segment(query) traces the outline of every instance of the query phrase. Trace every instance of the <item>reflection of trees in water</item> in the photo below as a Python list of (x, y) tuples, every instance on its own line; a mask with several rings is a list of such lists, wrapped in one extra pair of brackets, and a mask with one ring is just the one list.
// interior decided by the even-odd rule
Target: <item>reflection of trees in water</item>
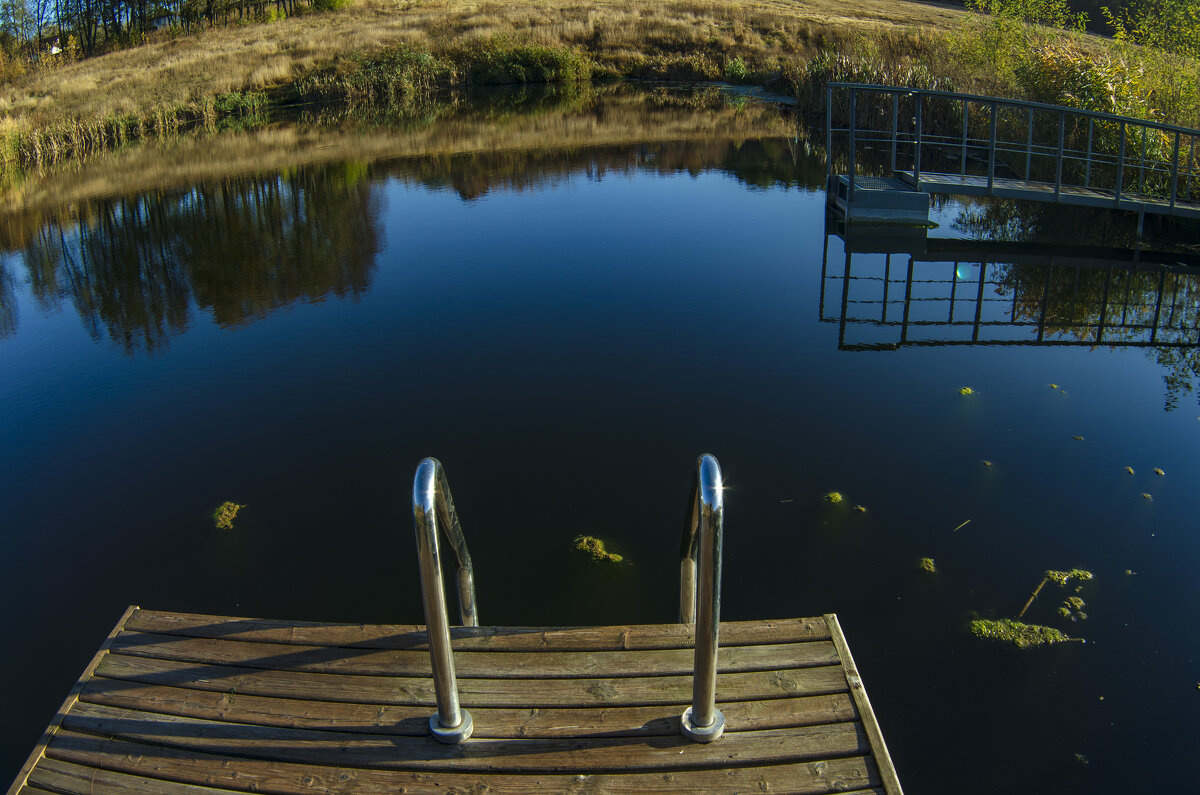
[[(1048, 288), (1046, 332), (1073, 336), (1081, 341), (1094, 341), (1103, 317), (1105, 340), (1141, 338), (1147, 330), (1121, 327), (1158, 325), (1154, 340), (1164, 345), (1147, 349), (1147, 354), (1165, 369), (1166, 410), (1177, 408), (1181, 395), (1193, 393), (1200, 382), (1200, 349), (1171, 347), (1165, 345), (1199, 342), (1197, 328), (1200, 318), (1200, 275), (1170, 272), (1126, 270), (1113, 271), (1080, 269), (1079, 273), (1063, 270), (1050, 274), (1047, 288), (1047, 268), (1002, 266), (1005, 282), (1016, 296), (1017, 313), (1021, 318), (1036, 320), (1041, 316), (1043, 296)], [(1163, 250), (1195, 250), (1178, 242), (1195, 238), (1172, 233), (1177, 225), (1197, 222), (1147, 216), (1145, 241), (1138, 240), (1135, 214), (1100, 209), (986, 200), (963, 211), (952, 226), (978, 240), (1047, 241), (1132, 248), (1146, 241)]]
[(0, 260), (0, 339), (13, 335), (18, 327), (18, 310), (12, 275), (8, 271), (6, 262)]
[(1189, 219), (1172, 219), (1164, 216), (1146, 215), (1144, 235), (1140, 239), (1137, 232), (1137, 214), (1130, 212), (1116, 212), (1110, 209), (992, 199), (976, 199), (958, 215), (951, 227), (976, 240), (1043, 242), (1130, 248), (1151, 243), (1156, 250), (1196, 252), (1197, 248), (1181, 241), (1194, 241), (1197, 221)]
[(707, 171), (725, 172), (749, 187), (764, 188), (812, 187), (824, 184), (824, 164), (803, 153), (792, 139), (762, 139), (733, 142), (725, 140), (671, 142), (553, 150), (510, 150), (494, 152), (472, 152), (398, 160), (381, 167), (386, 174), (430, 188), (451, 188), (464, 200), (474, 200), (496, 190), (522, 191), (544, 189), (574, 178), (596, 179), (608, 175), (629, 175), (638, 172), (671, 175), (685, 172), (695, 176)]
[(1053, 268), (1042, 266), (1000, 264), (996, 276), (997, 291), (1012, 295), (1014, 319), (1038, 322), (1044, 316), (1044, 333), (1102, 345), (1117, 342), (1145, 342), (1148, 355), (1168, 372), (1163, 376), (1166, 388), (1165, 409), (1176, 409), (1182, 395), (1192, 393), (1200, 382), (1200, 273), (1172, 271), (1157, 266), (1142, 270), (1134, 268)]
[(187, 190), (97, 201), (87, 207), (76, 222), (48, 222), (22, 246), (33, 296), (45, 307), (70, 301), (95, 339), (105, 334), (126, 351), (153, 350), (187, 327), (191, 300), (211, 311), (218, 324), (239, 324), (299, 300), (317, 301), (327, 295), (359, 295), (367, 289), (378, 248), (378, 205), (371, 193), (364, 166), (352, 163), (321, 169), (301, 169), (281, 175), (236, 178)]

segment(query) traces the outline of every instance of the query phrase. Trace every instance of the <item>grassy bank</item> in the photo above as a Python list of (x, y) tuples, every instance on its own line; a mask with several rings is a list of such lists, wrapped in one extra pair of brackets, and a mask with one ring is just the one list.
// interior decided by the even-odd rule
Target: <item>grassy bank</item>
[(620, 77), (748, 82), (790, 91), (815, 110), (826, 79), (844, 79), (952, 89), (1038, 99), (1200, 125), (1195, 62), (1079, 33), (1034, 27), (931, 4), (893, 0), (734, 2), (619, 0), (519, 0), (498, 4), (445, 0), (358, 0), (343, 10), (177, 36), (165, 32), (143, 46), (28, 73), (0, 90), (0, 156), (6, 170), (116, 147), (127, 141), (174, 134), (189, 126), (253, 126), (271, 107), (312, 101), (387, 106), (416, 106), (439, 93), (487, 83), (577, 81)]

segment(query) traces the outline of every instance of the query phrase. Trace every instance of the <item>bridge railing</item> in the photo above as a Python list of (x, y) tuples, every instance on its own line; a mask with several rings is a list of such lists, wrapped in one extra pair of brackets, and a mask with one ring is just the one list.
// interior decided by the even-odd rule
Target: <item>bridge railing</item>
[[(1196, 152), (1200, 131), (1144, 120), (1041, 103), (938, 91), (851, 83), (829, 82), (826, 91), (826, 130), (829, 174), (907, 172), (919, 186), (923, 172), (969, 178), (989, 195), (994, 195), (998, 180), (1021, 180), (1029, 189), (1053, 193), (1053, 200), (1060, 200), (1063, 191), (1093, 194), (1095, 200), (1106, 199), (1115, 207), (1152, 203), (1172, 214), (1177, 204), (1200, 200), (1200, 155)], [(835, 151), (835, 142), (844, 154), (840, 163)]]

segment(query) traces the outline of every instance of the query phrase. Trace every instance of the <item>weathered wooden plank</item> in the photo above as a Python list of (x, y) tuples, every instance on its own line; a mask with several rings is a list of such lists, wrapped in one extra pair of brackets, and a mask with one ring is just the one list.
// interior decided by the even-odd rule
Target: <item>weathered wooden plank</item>
[(63, 718), (77, 699), (86, 681), (90, 679), (101, 661), (107, 654), (109, 646), (131, 616), (138, 608), (132, 604), (125, 612), (106, 638), (71, 690), (14, 780), (8, 791), (8, 795), (13, 795), (23, 788), (27, 777), (42, 756), (45, 748), (59, 727)]
[(494, 795), (548, 792), (609, 793), (684, 792), (787, 792), (814, 795), (851, 790), (861, 792), (879, 782), (873, 762), (865, 756), (766, 766), (614, 775), (532, 775), (442, 771), (412, 772), (358, 769), (339, 764), (330, 766), (224, 757), (198, 751), (154, 747), (124, 740), (62, 731), (48, 750), (48, 756), (100, 769), (246, 791), (292, 795), (319, 793), (405, 792), (413, 794), (486, 791)]
[(838, 649), (849, 685), (872, 749), (873, 755), (880, 771), (881, 782), (888, 795), (902, 795), (902, 789), (880, 728), (866, 692), (865, 686), (858, 672), (849, 648), (835, 614), (825, 615), (831, 635)]
[[(152, 633), (317, 646), (343, 646), (369, 648), (427, 650), (424, 626), (338, 624), (227, 617), (137, 610), (126, 625), (129, 630)], [(694, 647), (694, 627), (686, 624), (653, 624), (623, 626), (543, 628), (517, 627), (452, 627), (453, 647), (458, 650), (522, 651), (564, 651), (585, 649), (590, 651), (689, 648)], [(793, 619), (721, 622), (720, 633), (722, 649), (745, 645), (764, 645), (829, 639), (827, 624), (822, 617)]]
[[(386, 650), (248, 642), (131, 632), (122, 632), (111, 644), (114, 653), (195, 663), (327, 673), (390, 676), (429, 676), (430, 669), (429, 652), (413, 650)], [(455, 668), (459, 679), (484, 678), (566, 678), (625, 677), (692, 674), (695, 653), (689, 649), (539, 653), (455, 651)], [(758, 671), (838, 664), (837, 652), (831, 641), (813, 641), (804, 643), (736, 647), (719, 650), (718, 672)]]
[[(350, 704), (322, 701), (305, 701), (142, 684), (128, 681), (96, 678), (89, 682), (80, 697), (83, 701), (114, 707), (205, 719), (267, 726), (420, 736), (426, 735), (432, 707)], [(677, 735), (682, 706), (661, 706), (529, 709), (502, 709), (472, 708), (475, 739)], [(782, 728), (856, 720), (858, 714), (848, 693), (721, 704), (728, 732)]]
[(92, 795), (96, 793), (130, 793), (138, 795), (234, 795), (237, 790), (221, 789), (105, 770), (54, 759), (43, 759), (30, 774), (30, 781), (53, 792), (69, 795)]
[[(202, 665), (109, 653), (103, 658), (96, 670), (98, 676), (146, 683), (285, 698), (353, 703), (432, 706), (435, 702), (431, 678), (366, 676), (265, 670), (228, 666)], [(464, 707), (504, 707), (525, 708), (689, 704), (692, 697), (692, 676), (665, 676), (640, 678), (552, 679), (524, 680), (463, 679), (458, 681), (460, 698)], [(841, 665), (762, 672), (717, 674), (717, 702), (754, 700), (847, 692), (848, 688)]]
[(538, 773), (580, 773), (691, 769), (818, 760), (867, 754), (871, 748), (860, 722), (794, 728), (732, 733), (717, 743), (694, 743), (680, 735), (669, 737), (569, 739), (477, 740), (457, 745), (445, 745), (427, 737), (414, 738), (255, 726), (177, 717), (77, 702), (62, 722), (65, 729), (208, 753), (281, 761), (400, 770), (441, 770)]

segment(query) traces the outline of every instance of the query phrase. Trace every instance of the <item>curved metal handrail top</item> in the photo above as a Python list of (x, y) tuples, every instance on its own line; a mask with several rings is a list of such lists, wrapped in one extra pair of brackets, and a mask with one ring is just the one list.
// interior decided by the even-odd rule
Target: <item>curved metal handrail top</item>
[(418, 524), (418, 537), (425, 517), (433, 518), (433, 524), (425, 524), (425, 529), (431, 536), (428, 540), (432, 556), (429, 560), (419, 554), (419, 562), (424, 572), (427, 564), (435, 569), (438, 565), (437, 550), (437, 540), (438, 528), (450, 544), (458, 563), (459, 569), (457, 577), (460, 619), (463, 626), (478, 626), (476, 597), (473, 580), (473, 565), (442, 464), (437, 458), (427, 457), (421, 461), (414, 476), (413, 489), (413, 503), (414, 519)]
[(435, 511), (435, 506), (438, 476), (442, 470), (442, 465), (438, 459), (431, 457), (426, 457), (419, 464), (414, 477), (413, 490), (413, 504), (421, 506), (425, 511), (430, 512)]
[(722, 474), (718, 462), (713, 455), (706, 453), (701, 455), (698, 462), (700, 479), (700, 497), (704, 505), (714, 510), (723, 508), (723, 485)]
[(1118, 115), (1045, 103), (927, 89), (829, 81), (826, 88), (849, 88), (880, 93), (933, 96), (976, 102), (1069, 113), (1110, 121), (1200, 137), (1200, 130)]

